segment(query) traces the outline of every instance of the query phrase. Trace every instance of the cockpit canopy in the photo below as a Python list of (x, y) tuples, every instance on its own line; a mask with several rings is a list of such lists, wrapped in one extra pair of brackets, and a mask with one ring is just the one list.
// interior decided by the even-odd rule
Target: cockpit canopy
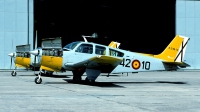
[(74, 50), (75, 52), (82, 53), (90, 54), (103, 55), (107, 55), (117, 57), (123, 57), (124, 55), (124, 53), (118, 50), (119, 49), (111, 48), (107, 47), (102, 45), (89, 43), (84, 43), (86, 42), (81, 43), (81, 41), (75, 41), (77, 42), (73, 42), (63, 47), (63, 51), (69, 51)]
[(82, 41), (75, 41), (77, 42), (73, 42), (69, 44), (68, 44), (62, 48), (64, 49), (62, 50), (66, 51), (73, 50), (77, 45), (78, 44)]

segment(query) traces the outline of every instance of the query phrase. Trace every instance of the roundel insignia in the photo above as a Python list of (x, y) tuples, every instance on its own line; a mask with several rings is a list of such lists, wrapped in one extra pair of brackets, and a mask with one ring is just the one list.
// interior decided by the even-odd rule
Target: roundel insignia
[(140, 68), (140, 61), (138, 60), (133, 60), (132, 64), (132, 68), (136, 70)]

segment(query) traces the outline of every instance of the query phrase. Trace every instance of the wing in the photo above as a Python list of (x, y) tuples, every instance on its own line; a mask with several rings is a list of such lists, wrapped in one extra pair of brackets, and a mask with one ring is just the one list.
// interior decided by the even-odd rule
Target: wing
[(110, 72), (118, 65), (122, 62), (123, 58), (113, 57), (113, 56), (97, 55), (99, 56), (95, 56), (80, 62), (76, 63), (66, 63), (65, 66), (68, 67), (79, 68), (84, 66), (89, 69), (97, 69), (102, 71), (103, 72)]

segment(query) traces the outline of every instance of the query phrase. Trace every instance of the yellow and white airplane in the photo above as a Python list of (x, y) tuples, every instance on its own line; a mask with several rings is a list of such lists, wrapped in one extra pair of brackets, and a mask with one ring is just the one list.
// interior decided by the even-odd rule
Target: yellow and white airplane
[[(13, 71), (11, 73), (12, 76), (16, 76), (17, 74), (16, 69), (19, 68), (24, 68), (28, 70), (29, 69), (35, 70), (35, 68), (39, 68), (40, 66), (40, 62), (39, 58), (34, 55), (33, 55), (29, 53), (30, 49), (30, 44), (26, 44), (28, 45), (20, 45), (16, 46), (16, 51), (9, 54), (8, 54), (11, 58), (11, 67), (12, 65), (13, 60), (15, 64), (15, 69), (13, 69)], [(40, 48), (36, 48), (37, 50), (42, 51), (42, 49)]]
[[(36, 56), (29, 53), (30, 49), (30, 44), (25, 44), (27, 45), (17, 45), (16, 47), (16, 51), (8, 54), (9, 57), (10, 55), (11, 59), (11, 64), (10, 69), (11, 69), (13, 61), (14, 61), (15, 65), (15, 69), (13, 69), (13, 71), (11, 73), (12, 76), (16, 76), (17, 74), (16, 69), (19, 68), (31, 69), (35, 71), (35, 69), (40, 67), (40, 57), (36, 57)], [(37, 37), (36, 35), (35, 42), (35, 50), (38, 50), (39, 53), (43, 52), (42, 51), (41, 47), (37, 47)], [(37, 30), (36, 33), (37, 35)]]
[[(51, 58), (51, 59), (47, 61), (50, 63), (50, 66), (54, 60), (53, 56), (54, 57), (59, 56), (63, 54), (60, 54), (62, 50), (62, 38), (60, 37), (56, 37), (58, 38), (46, 38), (42, 39), (42, 50), (40, 47), (39, 49), (35, 49), (34, 52), (28, 52), (32, 55), (35, 55), (35, 58), (31, 60), (37, 61), (36, 62), (36, 67), (40, 66), (39, 67), (41, 68), (39, 74), (42, 75), (46, 74), (47, 75), (52, 75), (54, 71), (58, 71), (57, 70), (49, 69), (45, 69), (43, 65), (40, 63), (44, 63), (46, 57), (47, 58)], [(111, 42), (108, 46), (112, 47), (113, 48), (119, 48), (120, 44), (119, 42), (111, 41)], [(95, 38), (92, 36), (84, 36), (83, 34), (82, 38), (83, 37), (85, 42), (88, 42), (86, 38), (86, 37)], [(43, 58), (43, 62), (42, 60)]]
[[(176, 35), (174, 38), (164, 50), (162, 53), (156, 55), (152, 54), (149, 54), (133, 52), (121, 49), (90, 42), (84, 41), (79, 41), (73, 42), (68, 44), (62, 48), (61, 41), (55, 40), (50, 40), (52, 42), (42, 43), (42, 49), (41, 64), (40, 69), (42, 70), (61, 72), (68, 71), (72, 71), (73, 75), (73, 81), (78, 82), (82, 80), (82, 76), (85, 71), (87, 76), (85, 81), (90, 83), (94, 83), (98, 76), (102, 73), (128, 73), (144, 71), (155, 71), (174, 70), (185, 67), (190, 66), (183, 61), (183, 59), (185, 54), (186, 48), (189, 38), (184, 36)], [(42, 80), (40, 73), (35, 79), (35, 84), (41, 84)], [(29, 51), (31, 54), (36, 55), (38, 54), (38, 50)]]

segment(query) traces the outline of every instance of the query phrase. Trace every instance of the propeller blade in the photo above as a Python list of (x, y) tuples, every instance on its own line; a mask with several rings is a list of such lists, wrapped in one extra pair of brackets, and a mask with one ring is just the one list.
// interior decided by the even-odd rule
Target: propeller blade
[(12, 66), (12, 58), (11, 56), (11, 59), (10, 70)]
[(35, 75), (35, 71), (36, 59), (36, 54), (34, 57), (34, 73)]

